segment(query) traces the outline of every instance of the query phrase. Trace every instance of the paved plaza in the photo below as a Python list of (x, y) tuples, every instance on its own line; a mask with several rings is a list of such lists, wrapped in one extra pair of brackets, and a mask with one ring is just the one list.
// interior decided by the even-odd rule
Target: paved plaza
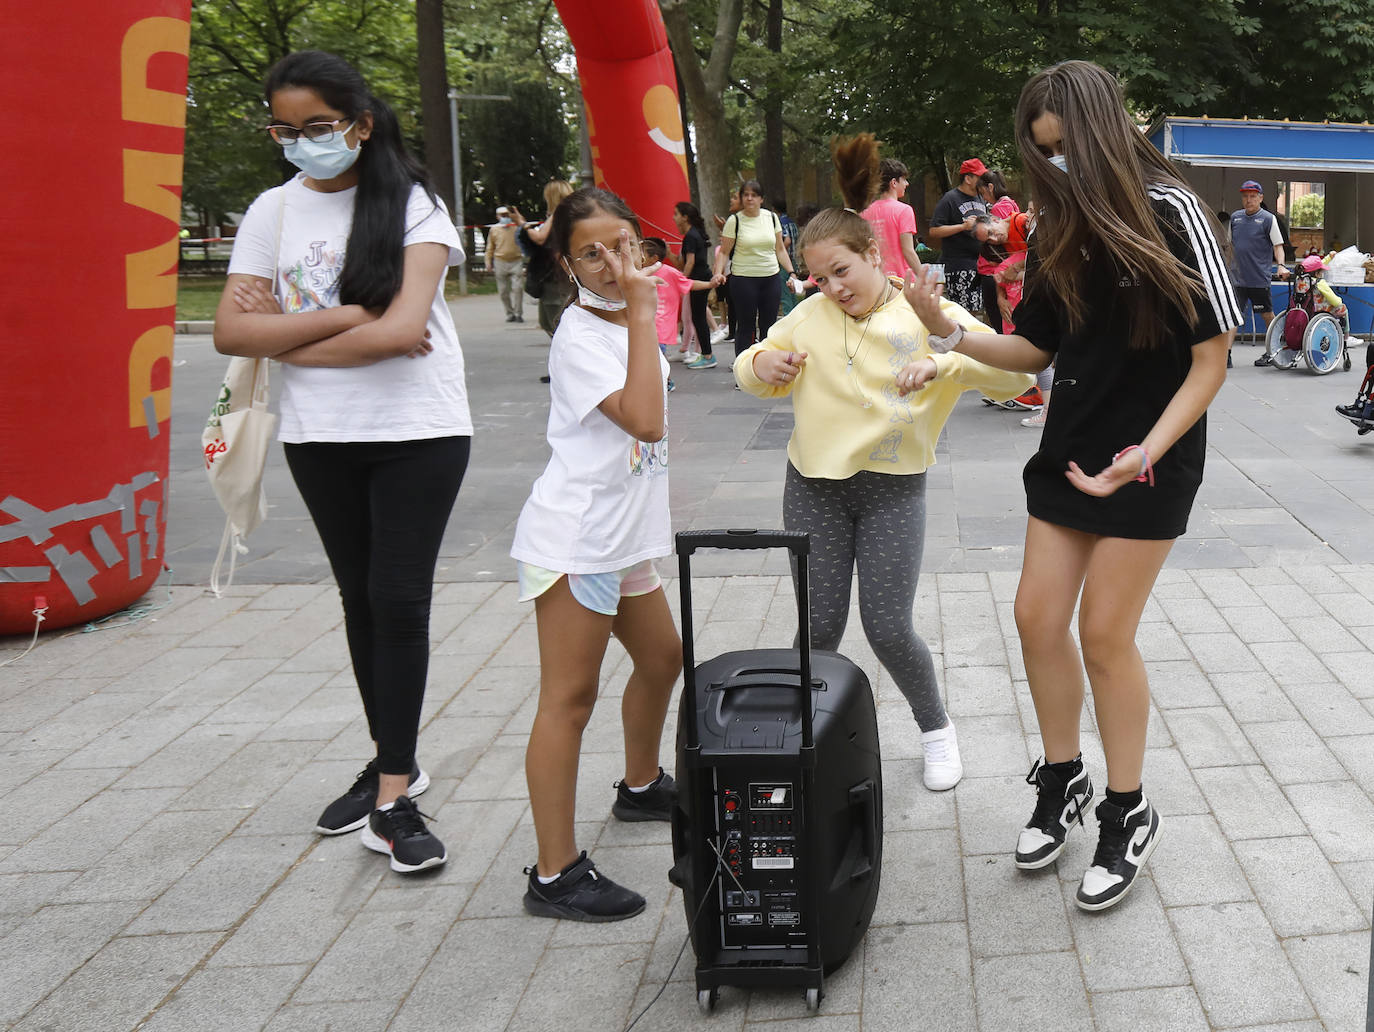
[[(882, 893), (866, 941), (828, 981), (819, 1016), (808, 1017), (800, 991), (724, 991), (712, 1017), (698, 1015), (692, 973), (681, 894), (668, 886), (669, 828), (611, 820), (612, 782), (621, 775), (618, 705), (628, 661), (613, 642), (579, 777), (578, 838), (605, 871), (647, 895), (647, 911), (626, 922), (588, 926), (524, 916), (522, 867), (536, 856), (522, 766), (539, 673), (532, 607), (517, 603), (508, 548), (517, 512), (545, 459), (544, 335), (532, 323), (505, 325), (495, 296), (455, 302), (476, 428), (473, 457), (439, 560), (420, 759), (434, 781), (419, 803), (449, 848), (449, 864), (427, 875), (400, 877), (353, 835), (324, 839), (311, 832), (317, 815), (371, 756), (328, 567), (277, 449), (266, 480), (273, 508), (223, 599), (204, 590), (223, 524), (197, 454), (205, 410), (224, 367), (206, 335), (177, 336), (166, 578), (148, 595), (143, 618), (45, 633), (35, 650), (0, 670), (0, 973), (0, 1026), (26, 1032), (307, 1032), (620, 1031), (668, 984), (637, 1030), (1101, 1032), (1349, 1032), (1365, 1027), (1374, 887), (1374, 446), (1330, 410), (1354, 397), (1359, 371), (1323, 377), (1252, 367), (1257, 347), (1237, 346), (1235, 370), (1212, 408), (1207, 475), (1191, 525), (1158, 581), (1139, 632), (1154, 694), (1144, 787), (1164, 818), (1162, 842), (1130, 897), (1110, 912), (1085, 914), (1071, 900), (1097, 834), (1075, 832), (1056, 867), (1034, 875), (1015, 870), (1009, 854), (1034, 798), (1023, 777), (1040, 749), (1011, 613), (1026, 521), (1018, 471), (1037, 443), (1018, 415), (963, 397), (942, 439), (929, 482), (929, 527), (915, 624), (933, 649), (967, 771), (956, 790), (935, 795), (921, 787), (920, 739), (908, 707), (863, 640), (856, 612), (842, 647), (874, 680), (883, 754), (886, 822)], [(675, 366), (670, 409), (674, 529), (778, 525), (790, 408), (734, 392), (725, 365), (699, 374)], [(790, 642), (796, 617), (783, 554), (705, 553), (693, 564), (697, 654)], [(1102, 787), (1105, 769), (1090, 712), (1085, 718), (1085, 759)], [(27, 638), (0, 639), (0, 662), (20, 655)], [(669, 600), (677, 607), (676, 565), (663, 562)]]

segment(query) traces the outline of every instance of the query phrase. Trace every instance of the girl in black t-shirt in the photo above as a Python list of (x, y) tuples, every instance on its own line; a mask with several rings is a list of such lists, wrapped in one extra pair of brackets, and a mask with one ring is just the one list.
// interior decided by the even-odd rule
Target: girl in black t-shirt
[[(1203, 469), (1206, 409), (1223, 381), (1230, 338), (1240, 321), (1210, 213), (1126, 115), (1116, 80), (1096, 64), (1072, 60), (1040, 72), (1023, 88), (1015, 118), (1018, 144), (1038, 211), (1014, 335), (962, 334), (938, 308), (939, 287), (929, 278), (908, 281), (907, 297), (932, 334), (976, 359), (1006, 368), (1037, 372), (1055, 361), (1054, 398), (1039, 450), (1023, 471), (1030, 517), (1015, 615), (1045, 753), (1026, 780), (1037, 785), (1037, 805), (1016, 846), (1016, 864), (1025, 870), (1046, 867), (1061, 854), (1068, 828), (1081, 819), (1093, 792), (1078, 746), (1086, 666), (1107, 767), (1106, 799), (1097, 806), (1100, 842), (1075, 897), (1084, 910), (1103, 910), (1122, 899), (1159, 840), (1160, 820), (1140, 788), (1150, 699), (1146, 670), (1134, 640), (1141, 613), (1174, 539), (1183, 533)], [(903, 389), (920, 389), (925, 373), (913, 366), (901, 373)], [(1082, 664), (1070, 630), (1076, 601)]]
[[(695, 205), (687, 201), (676, 203), (673, 216), (676, 227), (683, 235), (680, 253), (682, 271), (688, 278), (699, 281), (709, 281), (713, 275), (709, 253), (709, 243), (703, 218)], [(708, 291), (690, 291), (691, 316), (696, 339), (695, 351), (702, 356), (709, 356), (713, 353), (707, 314)]]

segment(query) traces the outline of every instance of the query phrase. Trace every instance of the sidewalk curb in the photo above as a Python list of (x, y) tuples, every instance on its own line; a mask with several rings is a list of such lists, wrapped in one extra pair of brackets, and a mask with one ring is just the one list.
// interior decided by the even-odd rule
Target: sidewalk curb
[(212, 334), (214, 325), (213, 320), (195, 320), (191, 321), (175, 321), (173, 331), (177, 334)]

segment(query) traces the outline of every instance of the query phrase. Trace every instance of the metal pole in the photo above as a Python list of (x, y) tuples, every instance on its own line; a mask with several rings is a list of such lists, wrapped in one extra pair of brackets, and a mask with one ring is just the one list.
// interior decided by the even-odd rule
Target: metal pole
[[(465, 241), (465, 221), (458, 114), (458, 94), (455, 89), (448, 92), (450, 115), (455, 207), (454, 219), (461, 241)], [(467, 295), (467, 258), (459, 265), (459, 285), (460, 295)]]

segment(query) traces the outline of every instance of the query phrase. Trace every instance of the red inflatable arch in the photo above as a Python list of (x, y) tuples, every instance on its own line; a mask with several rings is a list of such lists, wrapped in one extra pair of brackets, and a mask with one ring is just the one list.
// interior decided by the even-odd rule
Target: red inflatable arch
[(686, 166), (685, 145), (673, 61), (656, 0), (611, 0), (594, 2), (558, 0), (557, 7), (576, 51), (580, 84), (588, 114), (595, 183), (620, 195), (639, 216), (645, 234), (675, 241), (681, 239), (672, 220), (674, 203), (690, 198)]
[(9, 85), (9, 157), (0, 164), (0, 293), (8, 327), (0, 401), (0, 634), (33, 629), (33, 610), (46, 601), (48, 627), (71, 624), (117, 611), (145, 593), (162, 570), (166, 520), (170, 394), (191, 0), (70, 0), (62, 4), (6, 3), (0, 21)]

